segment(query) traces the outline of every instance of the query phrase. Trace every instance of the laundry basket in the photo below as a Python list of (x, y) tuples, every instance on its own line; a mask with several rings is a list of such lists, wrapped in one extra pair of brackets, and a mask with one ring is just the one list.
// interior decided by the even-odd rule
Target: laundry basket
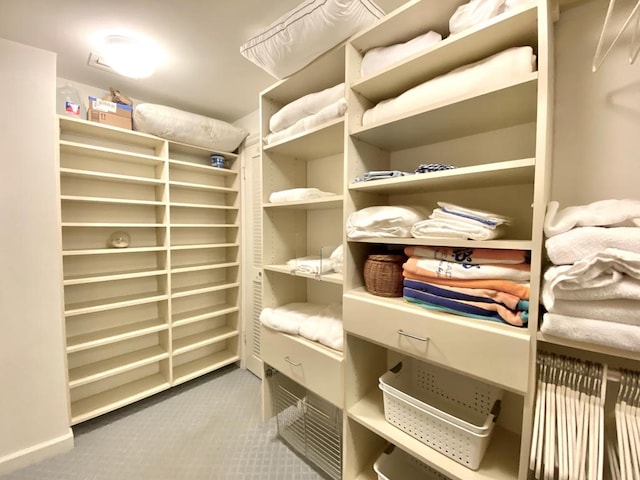
[(470, 378), (412, 358), (407, 358), (379, 378), (379, 386), (383, 393), (384, 413), (387, 421), (422, 442), (472, 470), (476, 470), (479, 466), (489, 443), (500, 408), (502, 390)]
[(374, 295), (386, 297), (401, 297), (403, 288), (403, 270), (402, 265), (407, 259), (404, 255), (396, 254), (372, 254), (367, 257), (364, 267), (364, 275), (365, 287), (368, 292)]
[(404, 480), (409, 479), (432, 480), (450, 480), (449, 478), (400, 449), (392, 445), (380, 455), (374, 464), (374, 470), (378, 476), (378, 480)]

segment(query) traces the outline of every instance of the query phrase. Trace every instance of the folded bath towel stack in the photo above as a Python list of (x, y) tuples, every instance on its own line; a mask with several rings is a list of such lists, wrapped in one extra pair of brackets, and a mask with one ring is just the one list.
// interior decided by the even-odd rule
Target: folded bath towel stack
[(518, 250), (477, 249), (467, 248), (434, 247), (405, 247), (405, 254), (410, 258), (403, 266), (403, 296), (405, 301), (430, 309), (448, 312), (472, 318), (501, 322), (520, 327), (526, 325), (528, 320), (530, 267), (527, 252)]
[(545, 272), (542, 293), (542, 302), (548, 313), (544, 313), (541, 331), (546, 334), (640, 353), (640, 227), (640, 200), (605, 200), (582, 206), (570, 207), (560, 210), (557, 202), (550, 202), (545, 221), (546, 247), (548, 256), (554, 265)]
[(434, 209), (428, 219), (415, 223), (411, 230), (411, 235), (416, 238), (447, 238), (458, 239), (489, 240), (501, 237), (504, 233), (504, 226), (510, 224), (512, 220), (507, 217), (491, 212), (463, 207), (449, 203), (438, 202), (438, 208)]

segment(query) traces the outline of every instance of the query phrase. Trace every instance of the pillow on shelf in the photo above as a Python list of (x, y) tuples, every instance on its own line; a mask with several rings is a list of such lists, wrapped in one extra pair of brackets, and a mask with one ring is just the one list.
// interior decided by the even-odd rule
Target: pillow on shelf
[(371, 0), (312, 0), (304, 2), (279, 18), (256, 35), (245, 42), (240, 48), (240, 54), (278, 79), (282, 79), (298, 71), (327, 51), (384, 16), (384, 12)]
[(240, 144), (248, 134), (248, 132), (227, 122), (180, 110), (166, 106), (148, 103), (144, 103), (136, 106), (133, 113), (133, 130), (154, 135), (163, 138), (216, 151), (232, 152), (236, 150)]

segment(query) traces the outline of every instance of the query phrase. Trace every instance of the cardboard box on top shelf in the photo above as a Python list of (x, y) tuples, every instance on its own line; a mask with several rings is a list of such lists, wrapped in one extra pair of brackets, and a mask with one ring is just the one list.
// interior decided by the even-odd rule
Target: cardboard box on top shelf
[(87, 116), (88, 120), (104, 124), (131, 130), (132, 128), (132, 112), (133, 108), (131, 106), (98, 99), (89, 96), (89, 108), (87, 112)]

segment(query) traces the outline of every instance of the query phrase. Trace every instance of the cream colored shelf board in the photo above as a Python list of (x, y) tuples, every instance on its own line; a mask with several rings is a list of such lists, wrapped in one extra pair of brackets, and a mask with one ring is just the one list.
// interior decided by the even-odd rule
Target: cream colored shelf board
[(388, 422), (384, 416), (382, 393), (377, 388), (348, 410), (348, 416), (379, 436), (396, 445), (400, 445), (417, 459), (443, 472), (453, 480), (514, 480), (518, 478), (518, 470), (520, 437), (496, 425), (487, 451), (477, 471), (473, 471), (449, 458), (419, 441)]
[(213, 192), (228, 193), (238, 193), (239, 189), (235, 188), (215, 186), (203, 184), (187, 182), (177, 181), (169, 181), (170, 187), (176, 187), (195, 190), (201, 190)]
[(190, 208), (202, 209), (223, 210), (227, 210), (231, 211), (235, 210), (239, 210), (239, 208), (235, 206), (219, 205), (198, 204), (186, 203), (170, 202), (169, 206), (173, 207)]
[(363, 127), (355, 127), (350, 136), (386, 150), (393, 151), (434, 143), (535, 121), (537, 105), (537, 71), (518, 81), (512, 81), (498, 88), (453, 100), (438, 102), (426, 108), (422, 108)]
[(163, 331), (168, 329), (168, 325), (163, 319), (155, 319), (126, 325), (75, 336), (67, 338), (67, 353), (72, 353), (113, 343), (145, 335), (156, 332)]
[(372, 237), (370, 238), (346, 239), (350, 242), (357, 243), (368, 243), (398, 245), (414, 245), (418, 246), (422, 245), (459, 247), (476, 248), (510, 249), (521, 250), (532, 250), (532, 241), (528, 240), (490, 240), (484, 241), (451, 239), (435, 239), (407, 237), (397, 238)]
[(233, 224), (214, 224), (192, 223), (172, 223), (170, 228), (225, 228), (229, 229), (234, 228), (239, 228), (239, 225)]
[(228, 326), (223, 326), (218, 328), (173, 340), (173, 354), (176, 355), (200, 348), (204, 346), (219, 342), (239, 335), (239, 331)]
[(297, 209), (304, 210), (325, 209), (342, 208), (343, 204), (343, 195), (335, 195), (335, 196), (312, 199), (307, 200), (290, 202), (268, 203), (263, 204), (263, 208), (268, 209)]
[(306, 160), (325, 157), (336, 154), (341, 153), (344, 147), (344, 118), (339, 118), (326, 123), (314, 128), (274, 143), (263, 146), (263, 152), (269, 154), (273, 153), (302, 160)]
[(105, 378), (168, 358), (169, 354), (158, 345), (140, 350), (116, 356), (80, 367), (73, 368), (69, 370), (69, 387), (73, 388), (90, 383), (101, 380)]
[(108, 160), (147, 165), (160, 165), (164, 164), (166, 160), (160, 157), (148, 155), (129, 152), (124, 150), (120, 150), (68, 141), (60, 140), (59, 142), (61, 155), (68, 154), (84, 155)]
[(138, 270), (122, 271), (105, 273), (101, 274), (69, 276), (65, 277), (63, 281), (63, 285), (79, 285), (109, 281), (131, 279), (168, 274), (168, 270), (164, 269), (140, 269)]
[(186, 153), (197, 156), (216, 154), (222, 155), (229, 159), (234, 159), (238, 157), (238, 154), (219, 150), (214, 150), (204, 147), (187, 144), (173, 140), (168, 140), (170, 156), (171, 156), (172, 151)]
[(215, 352), (215, 353), (181, 365), (173, 368), (174, 380), (173, 385), (177, 385), (210, 372), (231, 364), (240, 360), (240, 358), (236, 351), (226, 350)]
[(65, 316), (67, 317), (114, 309), (166, 300), (169, 296), (160, 292), (150, 292), (147, 294), (139, 294), (129, 295), (105, 299), (98, 301), (83, 302), (67, 305), (65, 308)]
[(576, 341), (569, 339), (544, 334), (538, 331), (537, 336), (538, 341), (561, 346), (569, 347), (575, 349), (582, 350), (635, 361), (640, 361), (640, 353), (628, 351), (596, 344)]
[(171, 270), (172, 274), (176, 274), (180, 273), (200, 271), (220, 269), (230, 268), (239, 266), (239, 262), (222, 262), (218, 263), (205, 263), (195, 264), (180, 266), (173, 267)]
[(166, 247), (158, 246), (148, 247), (138, 247), (116, 248), (91, 249), (73, 250), (63, 250), (63, 256), (97, 255), (108, 254), (122, 254), (131, 253), (152, 252), (156, 252), (166, 250)]
[(188, 170), (207, 174), (213, 176), (234, 176), (238, 175), (238, 172), (227, 168), (220, 168), (209, 165), (195, 163), (178, 160), (170, 159), (169, 158), (170, 174), (171, 177), (171, 170), (175, 168), (184, 170)]
[(92, 227), (127, 228), (159, 228), (166, 227), (166, 224), (158, 223), (131, 223), (109, 222), (64, 222), (60, 225), (63, 227)]
[(151, 178), (101, 172), (86, 170), (67, 168), (62, 168), (61, 166), (60, 171), (61, 176), (74, 177), (104, 181), (123, 183), (140, 184), (157, 185), (157, 186), (167, 183), (163, 180)]
[(171, 295), (171, 298), (176, 298), (210, 292), (225, 290), (239, 287), (239, 283), (235, 282), (228, 282), (218, 282), (208, 283), (201, 285), (195, 285), (186, 287), (174, 288)]
[[(359, 80), (352, 85), (352, 89), (374, 102), (393, 97), (427, 80), (446, 73), (460, 66), (472, 63), (514, 46), (537, 46), (537, 7), (533, 5), (497, 16), (481, 25), (448, 37), (428, 50), (412, 56), (391, 66), (382, 72)], [(361, 36), (355, 39), (354, 44), (356, 48), (364, 50), (369, 46), (381, 45), (377, 29), (375, 35)], [(414, 15), (413, 9), (408, 9), (393, 19), (394, 23), (401, 21), (407, 21), (407, 17)], [(421, 9), (425, 8), (428, 2), (422, 2), (414, 6)], [(404, 28), (394, 32), (405, 37), (406, 33)], [(425, 18), (420, 15), (417, 19)]]
[(204, 244), (182, 245), (173, 245), (169, 248), (172, 250), (186, 250), (209, 249), (228, 248), (235, 247), (239, 247), (239, 243), (215, 243), (211, 244)]
[(353, 191), (363, 191), (377, 193), (402, 193), (429, 192), (461, 189), (468, 188), (475, 188), (479, 185), (485, 187), (507, 185), (532, 184), (534, 179), (535, 159), (531, 158), (491, 163), (489, 164), (464, 167), (442, 171), (423, 173), (401, 177), (361, 182), (351, 183), (348, 188)]
[(115, 204), (132, 205), (138, 205), (161, 206), (165, 205), (165, 202), (159, 201), (153, 201), (129, 199), (115, 198), (92, 197), (84, 196), (62, 195), (60, 197), (62, 201), (72, 202), (95, 203)]
[(177, 313), (173, 314), (172, 326), (176, 327), (208, 319), (226, 315), (230, 313), (234, 313), (239, 311), (239, 307), (229, 304), (220, 304), (207, 307), (205, 307), (185, 312)]
[(169, 382), (160, 374), (156, 374), (151, 376), (140, 379), (110, 390), (71, 403), (71, 423), (76, 424), (114, 410), (142, 399), (169, 388)]
[(303, 278), (311, 279), (323, 282), (327, 282), (341, 285), (343, 282), (343, 275), (335, 272), (321, 274), (321, 275), (310, 274), (299, 272), (293, 271), (286, 265), (267, 265), (263, 266), (264, 271), (265, 270)]
[(62, 115), (58, 115), (60, 126), (63, 133), (70, 133), (113, 140), (141, 146), (157, 148), (164, 144), (165, 140), (155, 136), (139, 132), (80, 119), (76, 119)]

